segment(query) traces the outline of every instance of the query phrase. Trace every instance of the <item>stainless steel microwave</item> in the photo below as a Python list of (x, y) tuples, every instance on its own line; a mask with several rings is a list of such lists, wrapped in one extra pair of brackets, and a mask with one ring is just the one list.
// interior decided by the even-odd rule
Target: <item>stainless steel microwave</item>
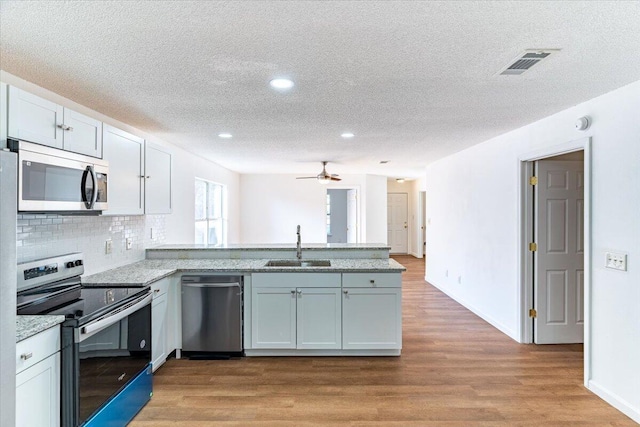
[(72, 153), (57, 149), (17, 140), (7, 140), (10, 150), (18, 153), (18, 212), (37, 212), (41, 213), (54, 212), (74, 214), (98, 214), (108, 208), (108, 162), (104, 160)]

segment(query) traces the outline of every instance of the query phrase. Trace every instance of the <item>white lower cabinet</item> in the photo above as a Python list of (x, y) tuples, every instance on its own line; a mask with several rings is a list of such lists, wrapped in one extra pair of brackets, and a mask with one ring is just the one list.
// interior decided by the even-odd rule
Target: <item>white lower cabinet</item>
[(60, 385), (61, 379), (60, 356), (60, 327), (53, 327), (16, 344), (16, 427), (56, 427), (60, 425)]
[(152, 360), (153, 372), (166, 361), (167, 355), (167, 330), (166, 326), (167, 320), (167, 293), (166, 293), (154, 298), (152, 304)]
[(342, 305), (343, 315), (343, 325), (342, 348), (346, 350), (392, 349), (401, 349), (402, 342), (401, 288), (344, 288)]
[(164, 363), (171, 352), (180, 346), (176, 341), (176, 330), (179, 326), (180, 319), (179, 315), (176, 311), (176, 307), (179, 303), (177, 293), (177, 289), (179, 281), (179, 275), (173, 275), (157, 281), (150, 285), (153, 297), (152, 304), (152, 368), (154, 372)]
[(341, 315), (340, 274), (308, 273), (259, 273), (252, 276), (251, 308), (251, 343), (253, 349), (304, 349), (308, 350), (341, 349)]
[(298, 288), (296, 293), (297, 307), (297, 349), (342, 349), (342, 338), (341, 303), (340, 288)]
[(252, 293), (252, 347), (259, 349), (296, 349), (296, 290), (291, 288), (280, 288), (272, 287), (260, 288), (253, 286)]

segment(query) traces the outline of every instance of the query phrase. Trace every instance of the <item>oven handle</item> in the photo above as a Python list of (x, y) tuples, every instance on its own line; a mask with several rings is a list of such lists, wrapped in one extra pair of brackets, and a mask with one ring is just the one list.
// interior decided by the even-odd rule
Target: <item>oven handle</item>
[(139, 298), (111, 313), (106, 316), (91, 322), (81, 328), (80, 337), (79, 341), (81, 342), (85, 339), (106, 328), (118, 322), (151, 302), (153, 296), (149, 293)]

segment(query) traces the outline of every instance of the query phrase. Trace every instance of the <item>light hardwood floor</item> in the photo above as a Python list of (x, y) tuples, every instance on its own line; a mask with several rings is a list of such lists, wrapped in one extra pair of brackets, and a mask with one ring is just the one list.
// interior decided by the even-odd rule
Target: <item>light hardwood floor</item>
[(403, 276), (403, 349), (401, 357), (307, 358), (248, 358), (226, 361), (209, 361), (169, 360), (155, 373), (153, 398), (130, 425), (134, 427), (158, 426), (309, 426), (313, 425), (390, 426), (636, 426), (634, 422), (582, 387), (583, 354), (581, 345), (553, 345), (539, 346), (518, 344), (424, 281), (424, 262), (412, 256), (393, 257), (409, 269)]

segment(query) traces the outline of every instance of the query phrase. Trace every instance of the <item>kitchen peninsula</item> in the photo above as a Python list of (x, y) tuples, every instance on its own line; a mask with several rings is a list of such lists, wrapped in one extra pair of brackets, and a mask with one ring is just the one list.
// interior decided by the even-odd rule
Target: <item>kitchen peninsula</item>
[(399, 356), (402, 346), (401, 274), (406, 268), (389, 257), (389, 246), (377, 244), (302, 244), (300, 253), (295, 244), (253, 244), (216, 247), (201, 245), (166, 245), (146, 250), (146, 260), (82, 278), (84, 285), (135, 286), (151, 286), (155, 297), (166, 296), (161, 318), (164, 331), (155, 331), (159, 338), (153, 342), (163, 341), (164, 348), (159, 349), (155, 370), (174, 349), (179, 357), (182, 345), (181, 328), (181, 277), (191, 273), (218, 275), (234, 273), (244, 277), (243, 343), (245, 355), (253, 356)]

